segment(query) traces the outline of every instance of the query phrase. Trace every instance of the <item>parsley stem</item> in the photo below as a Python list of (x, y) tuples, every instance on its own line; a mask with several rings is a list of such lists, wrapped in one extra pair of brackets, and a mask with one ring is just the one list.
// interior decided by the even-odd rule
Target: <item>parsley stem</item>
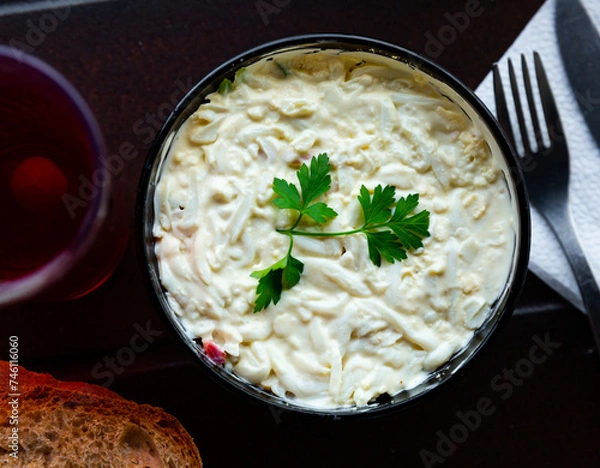
[(303, 216), (303, 214), (300, 214), (292, 226), (292, 227), (287, 229), (286, 231), (289, 231), (290, 233), (297, 227), (301, 220)]
[(349, 235), (358, 233), (363, 232), (363, 229), (356, 229), (356, 230), (340, 232), (314, 232), (302, 231), (291, 229), (277, 229), (277, 233), (278, 232), (282, 234), (303, 236), (310, 237), (333, 237)]
[(310, 237), (336, 237), (362, 233), (387, 226), (389, 223), (372, 224), (374, 225), (363, 226), (360, 228), (352, 230), (339, 232), (325, 232), (303, 231), (294, 229), (298, 223), (295, 223), (293, 227), (286, 229), (276, 229), (276, 231), (282, 234), (291, 235), (291, 236), (296, 235)]
[(288, 257), (290, 257), (292, 252), (294, 243), (293, 239), (293, 235), (291, 232), (286, 234), (288, 235), (290, 241), (288, 251), (286, 255)]

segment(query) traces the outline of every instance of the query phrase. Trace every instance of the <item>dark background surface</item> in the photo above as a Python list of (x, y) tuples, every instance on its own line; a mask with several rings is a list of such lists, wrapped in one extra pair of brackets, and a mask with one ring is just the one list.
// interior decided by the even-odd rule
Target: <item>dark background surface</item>
[[(600, 467), (598, 441), (600, 437), (600, 366), (586, 318), (530, 274), (514, 317), (489, 345), (482, 356), (449, 386), (421, 404), (400, 412), (372, 419), (334, 421), (277, 412), (227, 391), (198, 370), (177, 344), (150, 301), (143, 284), (132, 238), (121, 264), (107, 283), (86, 297), (66, 303), (27, 304), (0, 311), (0, 340), (17, 334), (20, 344), (20, 363), (32, 370), (52, 373), (58, 378), (103, 383), (127, 398), (160, 406), (176, 416), (194, 437), (206, 466), (340, 467), (367, 466), (385, 467), (424, 466), (422, 449), (441, 456), (433, 466), (452, 467), (503, 466)], [(132, 225), (137, 183), (153, 133), (177, 99), (213, 67), (252, 46), (291, 35), (319, 32), (338, 32), (371, 36), (426, 54), (474, 89), (517, 36), (543, 2), (539, 0), (499, 2), (481, 0), (476, 16), (470, 17), (468, 25), (442, 48), (432, 49), (430, 38), (450, 29), (452, 15), (469, 10), (474, 1), (312, 1), (290, 0), (243, 1), (191, 0), (184, 1), (124, 0), (80, 5), (60, 10), (37, 10), (0, 16), (0, 44), (26, 44), (31, 52), (57, 68), (82, 92), (99, 120), (112, 155), (125, 143), (133, 143), (137, 154), (117, 176), (117, 190), (124, 194)], [(92, 370), (130, 345), (138, 327), (152, 329), (158, 337), (113, 379)], [(543, 363), (528, 365), (530, 352), (539, 340), (557, 343)], [(31, 31), (56, 13), (62, 13), (53, 30), (35, 38)], [(474, 417), (474, 409), (487, 402), (490, 415)], [(471, 415), (469, 430), (461, 432), (461, 415)], [(442, 441), (451, 434), (461, 442), (454, 444)], [(258, 11), (271, 5), (272, 12), (267, 18)], [(7, 343), (2, 343), (1, 350), (7, 357)], [(516, 370), (511, 384), (507, 374)]]

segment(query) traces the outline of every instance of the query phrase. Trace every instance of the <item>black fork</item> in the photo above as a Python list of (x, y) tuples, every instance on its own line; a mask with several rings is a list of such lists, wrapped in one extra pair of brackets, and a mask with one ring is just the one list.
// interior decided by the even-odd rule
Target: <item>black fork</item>
[[(552, 228), (568, 259), (578, 284), (592, 328), (598, 352), (600, 352), (600, 292), (574, 229), (568, 202), (569, 172), (569, 154), (566, 139), (552, 92), (539, 54), (534, 51), (534, 62), (539, 94), (550, 141), (549, 147), (544, 145), (541, 128), (534, 101), (534, 93), (525, 56), (521, 54), (521, 64), (524, 86), (532, 124), (536, 149), (532, 149), (529, 139), (514, 68), (511, 59), (508, 63), (510, 84), (516, 110), (518, 126), (523, 141), (523, 151), (521, 155), (522, 169), (531, 201)], [(494, 65), (494, 87), (497, 117), (514, 148), (516, 147), (500, 73), (498, 66)]]

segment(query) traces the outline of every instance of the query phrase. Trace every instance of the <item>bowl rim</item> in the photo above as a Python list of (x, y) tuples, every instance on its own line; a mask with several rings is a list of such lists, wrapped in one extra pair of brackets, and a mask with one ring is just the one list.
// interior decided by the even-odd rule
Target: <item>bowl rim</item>
[[(169, 327), (179, 338), (178, 342), (191, 354), (194, 362), (213, 379), (230, 390), (234, 390), (255, 402), (259, 401), (286, 411), (334, 418), (347, 417), (372, 416), (410, 407), (427, 399), (455, 380), (455, 376), (461, 373), (479, 357), (497, 331), (509, 321), (525, 281), (528, 268), (531, 233), (529, 201), (518, 156), (498, 121), (473, 91), (448, 71), (420, 54), (394, 44), (365, 36), (334, 33), (321, 33), (292, 36), (265, 43), (242, 52), (213, 69), (196, 83), (176, 105), (159, 130), (148, 152), (139, 182), (135, 212), (135, 236), (142, 275), (154, 304)], [(152, 180), (153, 174), (159, 171), (161, 153), (169, 138), (203, 101), (204, 96), (213, 92), (224, 78), (233, 78), (234, 72), (243, 65), (255, 62), (272, 54), (305, 48), (332, 49), (368, 52), (401, 61), (449, 86), (478, 114), (496, 142), (507, 166), (514, 186), (515, 202), (519, 223), (511, 273), (502, 304), (495, 306), (498, 310), (496, 319), (479, 327), (467, 345), (475, 347), (458, 361), (455, 368), (443, 373), (433, 372), (438, 376), (437, 380), (429, 378), (413, 389), (422, 389), (414, 395), (405, 390), (393, 396), (389, 401), (361, 407), (345, 406), (334, 408), (323, 408), (304, 406), (276, 396), (262, 388), (247, 382), (204, 357), (184, 330), (177, 317), (168, 309), (163, 288), (158, 277), (157, 267), (152, 273), (150, 266), (156, 263), (151, 226), (145, 225), (147, 206), (154, 213), (154, 194), (157, 179)], [(461, 350), (440, 367), (445, 368), (457, 357), (465, 353)], [(408, 392), (406, 397), (398, 401), (392, 399)], [(483, 336), (477, 334), (485, 328)]]

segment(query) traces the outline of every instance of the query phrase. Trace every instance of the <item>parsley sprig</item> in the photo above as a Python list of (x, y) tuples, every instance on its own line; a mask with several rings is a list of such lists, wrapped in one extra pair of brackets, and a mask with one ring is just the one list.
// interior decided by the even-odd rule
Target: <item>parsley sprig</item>
[(318, 198), (323, 195), (330, 189), (331, 183), (331, 177), (329, 174), (331, 167), (326, 152), (312, 158), (310, 167), (303, 163), (297, 174), (300, 185), (301, 194), (298, 190), (297, 186), (282, 179), (274, 178), (273, 189), (277, 196), (272, 202), (280, 209), (291, 209), (299, 212), (299, 216), (291, 229), (295, 228), (299, 223), (303, 216), (307, 215), (317, 223), (321, 225), (339, 214), (323, 202), (312, 203)]
[(419, 194), (413, 194), (395, 200), (395, 187), (388, 185), (375, 187), (373, 194), (362, 184), (358, 198), (365, 223), (360, 228), (339, 232), (304, 231), (296, 229), (303, 217), (307, 216), (318, 224), (325, 224), (339, 214), (325, 203), (315, 201), (331, 188), (331, 168), (327, 154), (323, 153), (311, 159), (310, 166), (303, 164), (297, 173), (300, 189), (294, 184), (282, 179), (274, 178), (273, 189), (276, 195), (272, 202), (280, 209), (290, 209), (299, 213), (291, 227), (276, 231), (288, 236), (290, 240), (288, 251), (284, 257), (266, 269), (252, 272), (251, 276), (258, 279), (257, 296), (254, 308), (254, 313), (266, 308), (272, 303), (277, 305), (283, 291), (291, 288), (298, 283), (303, 272), (304, 263), (292, 256), (294, 236), (329, 237), (337, 237), (363, 233), (367, 237), (370, 260), (377, 266), (381, 265), (382, 256), (389, 264), (407, 259), (407, 249), (417, 249), (423, 246), (422, 239), (429, 236), (429, 211), (425, 210), (412, 215), (419, 202)]

